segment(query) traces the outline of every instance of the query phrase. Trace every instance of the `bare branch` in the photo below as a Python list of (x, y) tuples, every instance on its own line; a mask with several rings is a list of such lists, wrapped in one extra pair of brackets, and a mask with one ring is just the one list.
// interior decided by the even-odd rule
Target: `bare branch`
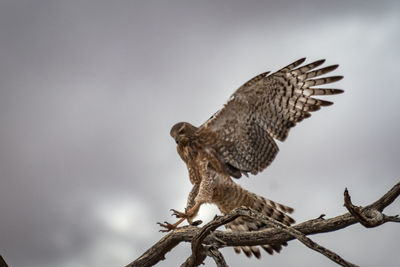
[[(192, 243), (192, 252), (200, 251), (200, 257), (196, 256), (196, 262), (203, 261), (206, 256), (210, 255), (211, 251), (215, 252), (219, 247), (234, 246), (249, 246), (267, 244), (280, 244), (294, 239), (293, 232), (289, 233), (275, 227), (259, 231), (249, 232), (230, 232), (215, 230), (219, 226), (224, 224), (223, 221), (230, 222), (234, 215), (229, 214), (224, 216), (218, 216), (212, 221), (201, 228), (191, 225), (178, 228), (164, 237), (154, 245), (141, 256), (127, 266), (151, 266), (164, 259), (167, 252), (168, 252), (181, 242), (192, 242), (195, 236), (198, 241)], [(351, 213), (347, 213), (333, 218), (325, 219), (321, 217), (298, 224), (290, 228), (304, 235), (309, 235), (330, 232), (338, 230), (359, 222)], [(400, 194), (400, 181), (383, 196), (372, 204), (360, 209), (365, 210), (375, 210), (381, 212), (397, 198)], [(383, 219), (379, 222), (383, 223), (390, 222), (400, 222), (399, 216), (387, 216), (383, 214)]]
[(392, 216), (388, 216), (384, 215), (385, 217), (386, 222), (395, 222), (400, 223), (400, 219), (399, 215)]
[(213, 258), (216, 263), (217, 267), (228, 267), (222, 254), (218, 249), (214, 248), (210, 248), (207, 254), (209, 256)]
[[(352, 205), (351, 198), (348, 192), (347, 187), (344, 192), (344, 205), (353, 216), (365, 227), (370, 228), (378, 226), (384, 223), (389, 221), (394, 222), (398, 222), (398, 215), (394, 216), (388, 216), (382, 213), (383, 207), (382, 210), (377, 209), (381, 207), (379, 203), (375, 205), (373, 204), (364, 208)], [(400, 194), (400, 190), (394, 190), (392, 189), (386, 194), (381, 198), (383, 203), (384, 200), (389, 204), (393, 202), (395, 198)], [(398, 187), (400, 184), (399, 182), (394, 188)]]
[(378, 200), (372, 204), (366, 207), (367, 208), (374, 208), (382, 212), (385, 208), (391, 204), (400, 194), (400, 183), (399, 181), (396, 185), (383, 196)]
[(203, 240), (212, 232), (220, 226), (228, 223), (240, 216), (237, 214), (231, 213), (226, 216), (215, 216), (213, 220), (202, 227), (198, 233), (193, 237), (192, 244), (192, 254), (186, 261), (182, 266), (187, 267), (197, 266), (201, 264), (203, 260), (199, 261), (199, 256), (202, 257), (202, 251), (204, 251), (204, 247), (202, 245)]
[(241, 215), (257, 219), (264, 222), (264, 223), (272, 226), (283, 231), (284, 232), (289, 234), (297, 239), (305, 245), (310, 248), (324, 255), (333, 261), (343, 266), (354, 267), (358, 266), (348, 262), (332, 251), (318, 244), (307, 237), (303, 233), (276, 220), (267, 216), (257, 213), (250, 209), (244, 210), (245, 209), (235, 210), (234, 212)]
[(8, 266), (3, 257), (0, 255), (0, 267), (8, 267)]

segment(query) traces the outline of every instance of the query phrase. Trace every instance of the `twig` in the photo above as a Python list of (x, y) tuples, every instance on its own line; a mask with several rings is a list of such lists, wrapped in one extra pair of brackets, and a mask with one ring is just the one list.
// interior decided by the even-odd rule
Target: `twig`
[(381, 198), (370, 205), (369, 205), (365, 208), (374, 208), (380, 211), (381, 212), (395, 200), (400, 194), (400, 182), (399, 182), (394, 186), (383, 196)]
[(8, 266), (3, 257), (0, 255), (0, 267), (8, 267)]
[(368, 227), (368, 228), (377, 226), (383, 223), (383, 214), (377, 210), (375, 209), (368, 209), (352, 205), (351, 198), (348, 192), (348, 191), (347, 187), (344, 192), (344, 205), (347, 209), (363, 226)]
[[(364, 208), (353, 205), (351, 201), (351, 198), (348, 192), (347, 187), (344, 192), (344, 205), (353, 216), (365, 227), (370, 228), (378, 226), (386, 222), (400, 222), (398, 215), (392, 216), (388, 216), (382, 213), (382, 210), (377, 209), (380, 207), (377, 203), (376, 205), (373, 204)], [(396, 190), (391, 190), (383, 197), (383, 201), (386, 201), (391, 204), (398, 195)], [(400, 183), (395, 186), (396, 188)]]
[(207, 255), (213, 258), (217, 266), (218, 267), (228, 267), (224, 258), (222, 254), (218, 249), (212, 247), (208, 250)]

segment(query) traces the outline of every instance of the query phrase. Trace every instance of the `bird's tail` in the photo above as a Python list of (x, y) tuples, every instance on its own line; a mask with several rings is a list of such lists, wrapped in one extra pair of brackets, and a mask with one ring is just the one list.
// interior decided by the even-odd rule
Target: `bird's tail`
[[(292, 213), (294, 211), (293, 208), (284, 205), (265, 198), (252, 193), (246, 190), (242, 189), (247, 192), (243, 207), (244, 206), (248, 207), (262, 214), (270, 217), (289, 226), (295, 222), (295, 220), (286, 214)], [(225, 225), (228, 231), (257, 231), (271, 227), (262, 222), (246, 217), (239, 217), (228, 224)], [(244, 252), (246, 256), (250, 257), (253, 255), (257, 258), (261, 258), (261, 254), (258, 246), (242, 246), (240, 247), (233, 247), (236, 253)], [(261, 246), (266, 252), (272, 255), (275, 252), (280, 252), (283, 246), (287, 246), (287, 242), (280, 244), (266, 244)]]

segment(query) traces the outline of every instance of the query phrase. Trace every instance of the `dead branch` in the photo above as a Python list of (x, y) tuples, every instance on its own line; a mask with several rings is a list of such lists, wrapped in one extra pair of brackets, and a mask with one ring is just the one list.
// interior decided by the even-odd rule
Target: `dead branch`
[(0, 267), (8, 267), (8, 266), (3, 257), (0, 255)]
[(217, 267), (228, 267), (222, 254), (219, 250), (214, 248), (210, 248), (209, 253), (208, 251), (207, 255), (213, 258), (216, 263)]
[[(152, 266), (161, 260), (165, 259), (165, 254), (172, 249), (182, 241), (192, 243), (192, 254), (182, 266), (196, 266), (202, 263), (207, 256), (212, 257), (216, 262), (218, 266), (227, 266), (222, 254), (218, 250), (218, 248), (230, 246), (250, 246), (266, 244), (280, 244), (295, 239), (299, 240), (309, 247), (323, 254), (343, 266), (355, 266), (350, 263), (342, 259), (336, 254), (310, 240), (306, 235), (330, 232), (338, 230), (359, 222), (367, 227), (375, 227), (387, 222), (400, 222), (399, 216), (387, 216), (381, 212), (394, 201), (400, 194), (400, 181), (382, 197), (370, 205), (364, 207), (357, 207), (352, 204), (347, 190), (345, 190), (345, 205), (349, 212), (333, 218), (325, 219), (321, 216), (316, 219), (309, 220), (291, 227), (284, 227), (270, 218), (257, 213), (249, 209), (241, 208), (223, 216), (217, 216), (210, 222), (201, 228), (189, 225), (181, 227), (168, 234), (159, 241), (137, 259), (131, 263), (126, 267), (141, 266)], [(253, 232), (228, 232), (216, 230), (219, 226), (223, 225), (237, 218), (239, 216), (247, 216), (256, 219), (261, 219), (273, 227), (264, 230)]]
[[(232, 213), (227, 214), (231, 216), (215, 216), (213, 220), (201, 228), (196, 235), (192, 238), (192, 254), (185, 262), (181, 267), (185, 267), (198, 266), (204, 261), (205, 249), (202, 243), (204, 239), (220, 226), (229, 223), (241, 215), (233, 212)], [(216, 255), (216, 251), (220, 254), (218, 250), (217, 250), (218, 244), (211, 244), (214, 251), (213, 255)]]
[(281, 230), (282, 231), (289, 234), (301, 242), (308, 247), (324, 255), (333, 261), (337, 263), (342, 266), (351, 267), (357, 267), (358, 266), (348, 262), (332, 251), (318, 244), (307, 237), (303, 233), (276, 220), (264, 215), (257, 213), (250, 209), (245, 210), (241, 209), (236, 211), (235, 213), (262, 221), (266, 224)]
[[(363, 208), (363, 207), (354, 206), (351, 201), (351, 198), (348, 192), (347, 187), (344, 192), (344, 205), (353, 216), (357, 219), (359, 223), (368, 228), (375, 227), (387, 222), (400, 222), (398, 215), (392, 216), (388, 216), (382, 213), (382, 210), (378, 210), (379, 206), (375, 205), (371, 205), (367, 207)], [(394, 199), (389, 202), (391, 203)]]

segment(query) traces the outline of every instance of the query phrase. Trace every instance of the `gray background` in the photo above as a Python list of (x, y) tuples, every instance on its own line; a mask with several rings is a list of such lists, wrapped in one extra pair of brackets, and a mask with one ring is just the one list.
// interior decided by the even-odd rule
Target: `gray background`
[[(274, 71), (306, 55), (309, 61), (327, 57), (327, 64), (341, 64), (336, 73), (346, 77), (335, 86), (346, 90), (344, 94), (330, 97), (336, 104), (318, 112), (291, 131), (288, 141), (279, 144), (281, 150), (273, 164), (262, 174), (238, 181), (247, 189), (295, 208), (294, 218), (299, 222), (325, 214), (330, 217), (344, 213), (342, 191), (348, 187), (355, 203), (365, 205), (377, 199), (399, 180), (400, 92), (399, 81), (400, 1), (312, 1), (302, 2), (276, 1), (30, 1), (2, 0), (0, 7), (0, 252), (11, 266), (121, 266), (135, 259), (163, 236), (158, 230), (157, 221), (171, 220), (169, 208), (183, 209), (191, 186), (185, 166), (175, 151), (175, 144), (169, 135), (170, 128), (176, 121), (188, 121), (198, 126), (220, 107), (234, 90), (251, 77), (266, 70)], [(351, 261), (362, 266), (396, 266), (400, 261), (398, 250), (399, 225), (387, 224), (375, 229), (352, 226), (334, 233), (311, 237)], [(230, 266), (337, 266), (326, 259), (293, 240), (280, 254), (272, 257), (264, 253), (262, 260), (248, 259), (243, 255), (236, 255), (230, 247), (222, 250)], [(189, 255), (190, 245), (182, 244), (167, 255), (161, 266), (177, 266)], [(204, 205), (199, 218), (207, 221), (218, 211), (212, 205)], [(398, 214), (400, 205), (399, 200), (386, 210), (388, 214)]]

